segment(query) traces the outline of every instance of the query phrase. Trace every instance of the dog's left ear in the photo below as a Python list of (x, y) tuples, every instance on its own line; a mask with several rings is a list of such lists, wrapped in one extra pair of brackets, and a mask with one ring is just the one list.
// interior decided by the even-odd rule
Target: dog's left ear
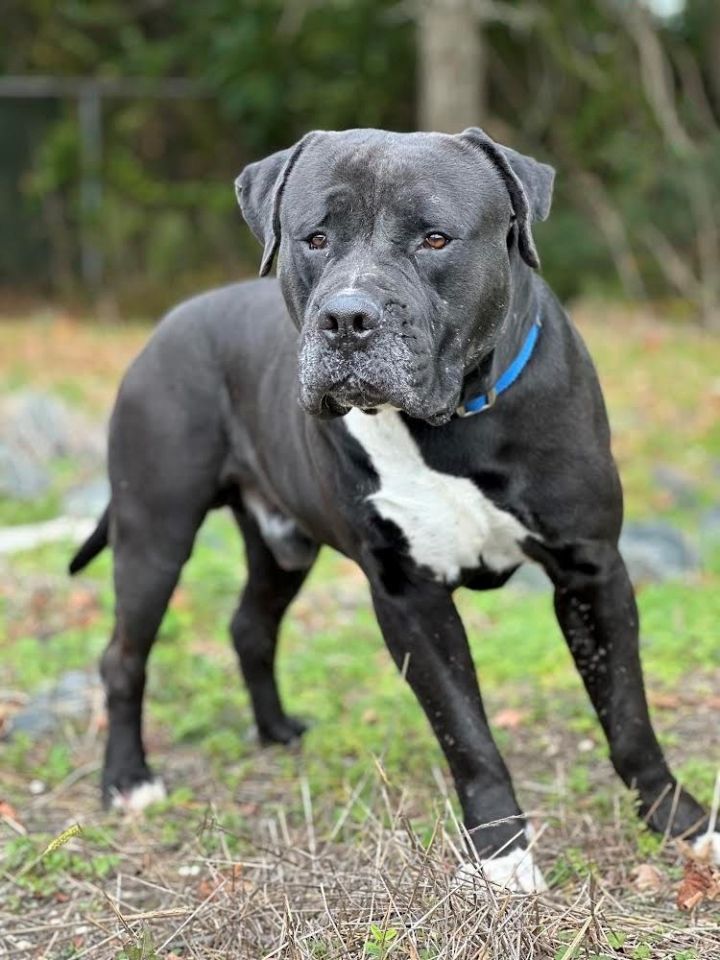
[(312, 135), (307, 133), (295, 146), (275, 153), (260, 161), (248, 164), (235, 181), (235, 192), (243, 216), (251, 230), (264, 248), (259, 275), (264, 276), (269, 273), (280, 241), (280, 208), (285, 185), (293, 167)]
[(491, 161), (504, 180), (509, 193), (518, 228), (518, 246), (525, 263), (537, 269), (540, 264), (531, 229), (531, 221), (546, 220), (550, 210), (555, 172), (552, 167), (495, 142), (481, 128), (468, 128), (460, 136), (482, 151)]

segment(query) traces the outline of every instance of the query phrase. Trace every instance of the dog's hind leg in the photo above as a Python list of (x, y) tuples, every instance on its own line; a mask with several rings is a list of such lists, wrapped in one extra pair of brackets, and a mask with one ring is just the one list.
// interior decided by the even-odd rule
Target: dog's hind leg
[(280, 699), (275, 673), (275, 657), (280, 623), (287, 608), (298, 592), (307, 576), (317, 554), (317, 547), (308, 541), (298, 560), (303, 564), (293, 569), (285, 569), (278, 563), (277, 550), (271, 550), (255, 517), (248, 512), (237, 511), (236, 517), (245, 541), (248, 572), (248, 578), (238, 607), (231, 621), (231, 637), (250, 696), (260, 739), (265, 742), (288, 743), (297, 738), (304, 732), (305, 726), (300, 720), (285, 713)]
[(126, 516), (113, 516), (113, 543), (116, 616), (112, 638), (101, 659), (101, 672), (106, 692), (109, 727), (102, 781), (103, 803), (122, 809), (139, 809), (164, 795), (162, 783), (154, 777), (146, 762), (142, 736), (142, 705), (146, 679), (146, 663), (153, 643), (184, 563), (190, 554), (195, 534), (203, 516), (153, 514), (134, 503)]

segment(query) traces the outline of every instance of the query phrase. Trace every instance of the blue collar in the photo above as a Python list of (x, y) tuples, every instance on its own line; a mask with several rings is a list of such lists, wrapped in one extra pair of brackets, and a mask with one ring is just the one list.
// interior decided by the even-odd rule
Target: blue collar
[(531, 327), (522, 346), (510, 365), (502, 374), (491, 389), (486, 394), (482, 394), (472, 398), (457, 408), (456, 415), (460, 417), (467, 417), (484, 411), (492, 407), (499, 395), (511, 387), (520, 376), (530, 360), (535, 349), (541, 326), (539, 317)]

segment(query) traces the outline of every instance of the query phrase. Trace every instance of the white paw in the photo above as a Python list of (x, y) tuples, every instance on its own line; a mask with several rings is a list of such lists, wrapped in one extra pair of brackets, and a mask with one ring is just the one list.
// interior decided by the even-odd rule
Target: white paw
[(539, 868), (535, 865), (532, 852), (527, 849), (516, 848), (505, 855), (479, 861), (464, 863), (459, 869), (456, 875), (456, 883), (474, 885), (483, 880), (488, 883), (512, 892), (531, 894), (546, 892), (547, 885)]
[(711, 833), (707, 833), (695, 839), (692, 844), (692, 848), (695, 854), (700, 858), (714, 865), (720, 866), (720, 832), (715, 831)]
[(144, 782), (125, 792), (115, 791), (112, 800), (112, 809), (130, 814), (139, 813), (152, 804), (165, 800), (167, 796), (166, 790), (162, 780), (157, 778), (150, 781)]

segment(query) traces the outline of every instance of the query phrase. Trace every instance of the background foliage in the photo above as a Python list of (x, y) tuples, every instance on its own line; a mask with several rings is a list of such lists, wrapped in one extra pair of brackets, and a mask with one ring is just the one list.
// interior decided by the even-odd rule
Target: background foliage
[[(167, 102), (151, 97), (103, 101), (103, 204), (94, 235), (105, 256), (105, 287), (144, 311), (169, 303), (187, 289), (253, 269), (257, 255), (254, 243), (240, 227), (230, 184), (245, 162), (291, 143), (308, 129), (371, 125), (404, 130), (419, 126), (416, 79), (427, 66), (417, 52), (423, 0), (204, 0), (12, 0), (4, 13), (0, 50), (0, 73), (104, 77), (187, 77), (197, 81), (205, 96)], [(676, 16), (660, 18), (633, 0), (549, 0), (543, 3), (464, 0), (473, 29), (482, 33), (485, 62), (485, 114), (476, 118), (497, 137), (556, 164), (559, 174), (554, 215), (539, 231), (545, 272), (563, 297), (594, 293), (672, 299), (710, 326), (717, 321), (720, 290), (716, 267), (720, 250), (720, 6), (712, 0), (690, 0)], [(81, 213), (79, 198), (80, 162), (76, 102), (65, 99), (0, 100), (3, 152), (0, 161), (0, 283), (68, 295), (77, 291)]]

